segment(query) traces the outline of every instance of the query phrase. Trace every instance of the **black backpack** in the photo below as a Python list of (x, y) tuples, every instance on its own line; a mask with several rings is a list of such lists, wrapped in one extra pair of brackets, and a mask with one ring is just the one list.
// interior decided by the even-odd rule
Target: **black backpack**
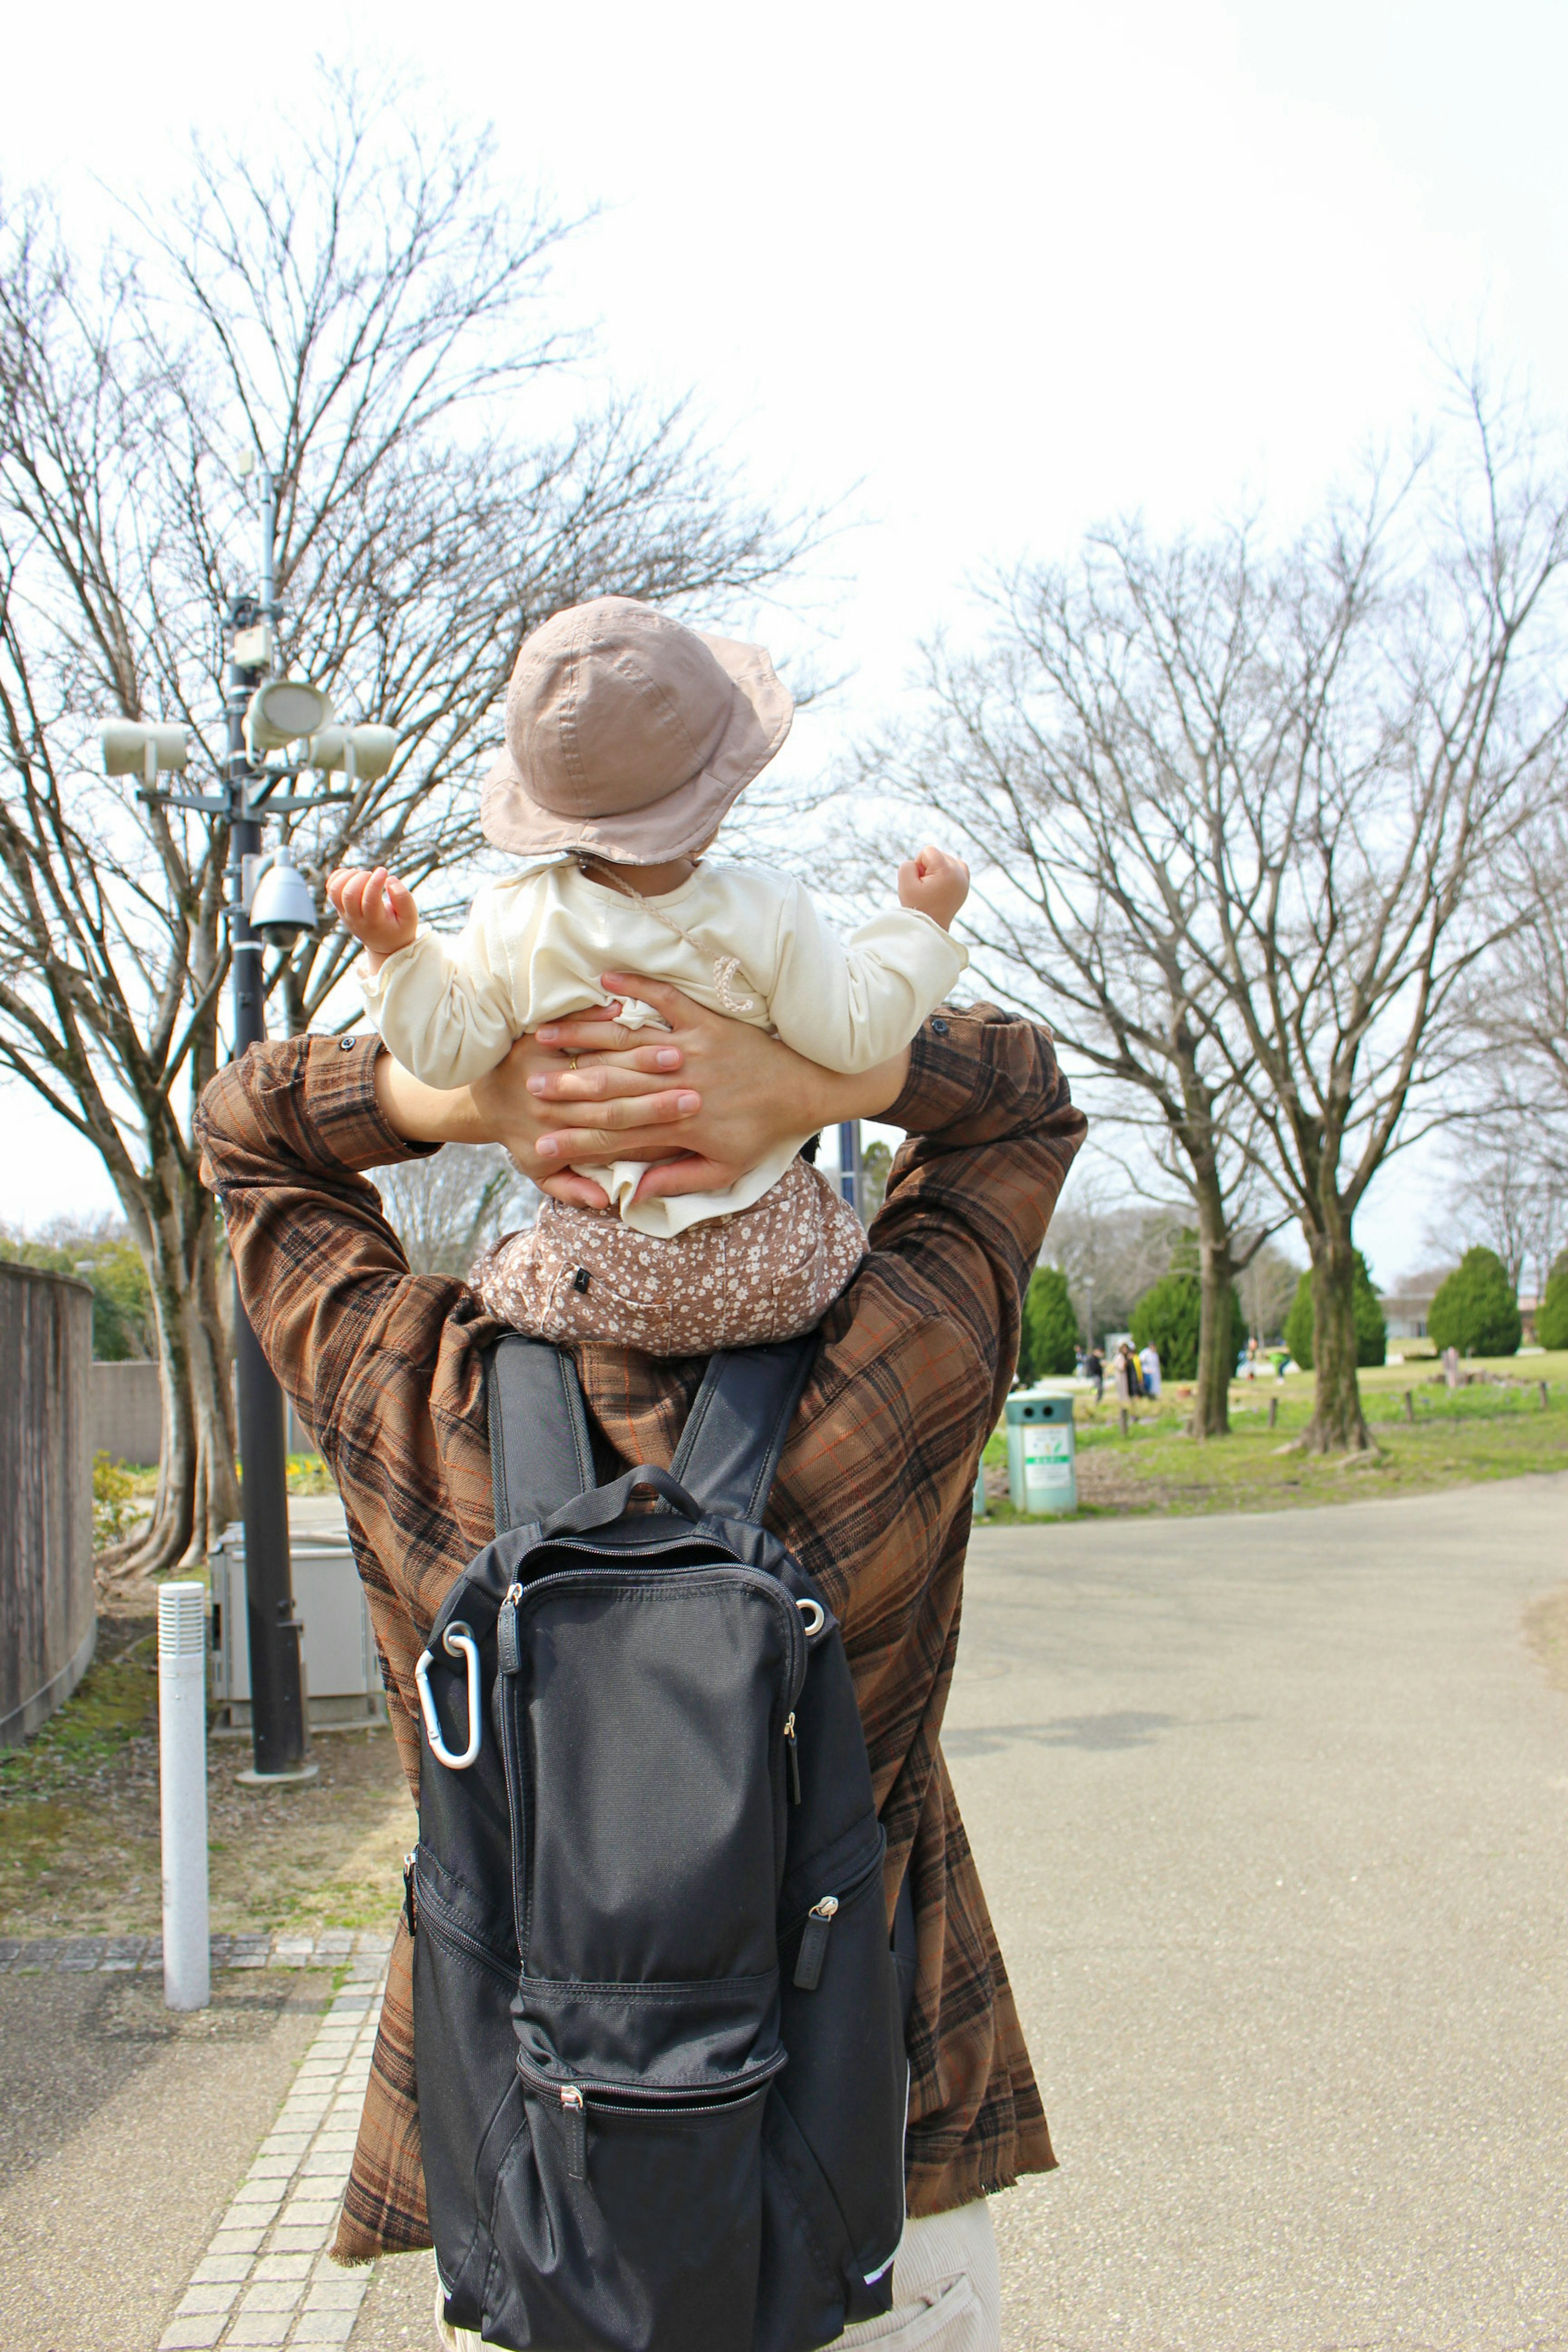
[(883, 1853), (858, 1713), (837, 1627), (822, 1593), (760, 1519), (812, 1355), (813, 1339), (712, 1358), (669, 1473), (644, 1466), (597, 1487), (586, 1414), (571, 1360), (544, 1344), (511, 1336), (496, 1348), (489, 1378), (497, 1535), (447, 1597), (421, 1660), (420, 1841), (408, 1873), (418, 2103), (428, 2210), (448, 2319), (500, 2346), (580, 2352), (802, 2352), (890, 2307), (892, 2259), (903, 2227), (904, 2018), (913, 1974), (911, 1904), (900, 1891), (893, 1956), (885, 1915)]

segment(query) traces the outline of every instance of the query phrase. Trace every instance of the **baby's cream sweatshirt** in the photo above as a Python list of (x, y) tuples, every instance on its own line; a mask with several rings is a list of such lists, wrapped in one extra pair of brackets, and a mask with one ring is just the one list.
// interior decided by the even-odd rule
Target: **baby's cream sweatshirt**
[[(446, 1088), (468, 1083), (500, 1063), (519, 1034), (611, 1000), (599, 980), (606, 970), (661, 979), (713, 1009), (766, 1029), (817, 1065), (846, 1074), (871, 1068), (897, 1054), (949, 992), (968, 961), (966, 951), (924, 913), (899, 908), (875, 917), (845, 942), (821, 919), (803, 885), (762, 867), (704, 861), (684, 885), (657, 898), (636, 899), (585, 875), (574, 861), (549, 863), (480, 887), (465, 930), (454, 940), (425, 930), (362, 981), (365, 1004), (394, 1056), (423, 1082)], [(605, 1187), (628, 1227), (666, 1238), (696, 1223), (750, 1206), (780, 1179), (805, 1138), (787, 1140), (725, 1192), (633, 1202), (643, 1162), (581, 1169)], [(647, 1007), (627, 1007), (633, 1026), (658, 1022)]]

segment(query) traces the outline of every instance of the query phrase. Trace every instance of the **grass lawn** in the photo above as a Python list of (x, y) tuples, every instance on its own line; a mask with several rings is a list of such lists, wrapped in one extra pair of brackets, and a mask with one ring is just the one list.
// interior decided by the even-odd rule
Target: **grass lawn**
[[(103, 1609), (95, 1660), (72, 1698), (23, 1747), (0, 1756), (0, 1935), (24, 1937), (157, 1932), (161, 1924), (156, 1633), (144, 1599)], [(240, 1788), (235, 1775), (250, 1761), (249, 1740), (212, 1738), (208, 1747), (209, 1864), (213, 1931), (252, 1932), (390, 1926), (401, 1894), (401, 1855), (414, 1841), (415, 1812), (388, 1728), (319, 1734), (310, 1750), (321, 1770), (315, 1781), (262, 1791)]]
[[(1086, 1395), (1074, 1401), (1080, 1514), (1087, 1516), (1263, 1510), (1431, 1491), (1485, 1479), (1568, 1469), (1568, 1352), (1465, 1363), (1464, 1371), (1495, 1376), (1451, 1392), (1437, 1380), (1430, 1360), (1367, 1370), (1361, 1374), (1363, 1400), (1377, 1457), (1362, 1462), (1323, 1461), (1289, 1449), (1310, 1419), (1314, 1377), (1307, 1372), (1233, 1384), (1230, 1436), (1197, 1444), (1184, 1433), (1186, 1402), (1171, 1387), (1159, 1402), (1134, 1406), (1130, 1433), (1123, 1438), (1113, 1394), (1096, 1410)], [(1005, 1501), (1005, 1442), (999, 1431), (986, 1446), (990, 1517), (1003, 1524), (1021, 1518)], [(1541, 1403), (1540, 1382), (1547, 1382), (1547, 1403)]]

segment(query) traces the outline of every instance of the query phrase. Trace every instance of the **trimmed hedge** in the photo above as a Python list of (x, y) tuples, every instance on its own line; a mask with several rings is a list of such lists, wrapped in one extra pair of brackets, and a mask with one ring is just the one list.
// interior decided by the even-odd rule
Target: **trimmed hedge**
[(1536, 1318), (1536, 1338), (1541, 1346), (1549, 1349), (1568, 1349), (1568, 1251), (1563, 1251), (1554, 1261), (1549, 1272), (1546, 1286)]
[(1029, 1285), (1023, 1308), (1018, 1365), (1019, 1377), (1026, 1383), (1043, 1378), (1074, 1371), (1078, 1342), (1078, 1322), (1069, 1300), (1067, 1277), (1059, 1268), (1046, 1267), (1037, 1270)]
[[(1140, 1349), (1152, 1341), (1160, 1355), (1163, 1377), (1175, 1381), (1190, 1381), (1197, 1371), (1201, 1312), (1201, 1285), (1195, 1273), (1173, 1270), (1148, 1289), (1135, 1304), (1131, 1320), (1131, 1339)], [(1233, 1285), (1227, 1372), (1232, 1369), (1247, 1337), (1246, 1319), (1238, 1292)]]
[(1447, 1277), (1435, 1297), (1428, 1319), (1428, 1335), (1440, 1353), (1452, 1345), (1462, 1355), (1475, 1357), (1511, 1356), (1520, 1348), (1522, 1328), (1515, 1290), (1497, 1253), (1480, 1244), (1467, 1250), (1457, 1268)]

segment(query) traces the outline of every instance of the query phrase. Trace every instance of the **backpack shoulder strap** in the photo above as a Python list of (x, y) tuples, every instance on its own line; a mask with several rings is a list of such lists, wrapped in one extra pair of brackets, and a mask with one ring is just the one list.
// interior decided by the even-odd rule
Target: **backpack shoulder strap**
[(574, 1366), (564, 1351), (519, 1333), (501, 1338), (489, 1356), (488, 1398), (496, 1535), (543, 1519), (597, 1485), (584, 1402)]
[(817, 1336), (814, 1331), (795, 1340), (715, 1354), (711, 1359), (671, 1465), (671, 1472), (706, 1510), (722, 1517), (761, 1522), (787, 1432), (816, 1354)]

